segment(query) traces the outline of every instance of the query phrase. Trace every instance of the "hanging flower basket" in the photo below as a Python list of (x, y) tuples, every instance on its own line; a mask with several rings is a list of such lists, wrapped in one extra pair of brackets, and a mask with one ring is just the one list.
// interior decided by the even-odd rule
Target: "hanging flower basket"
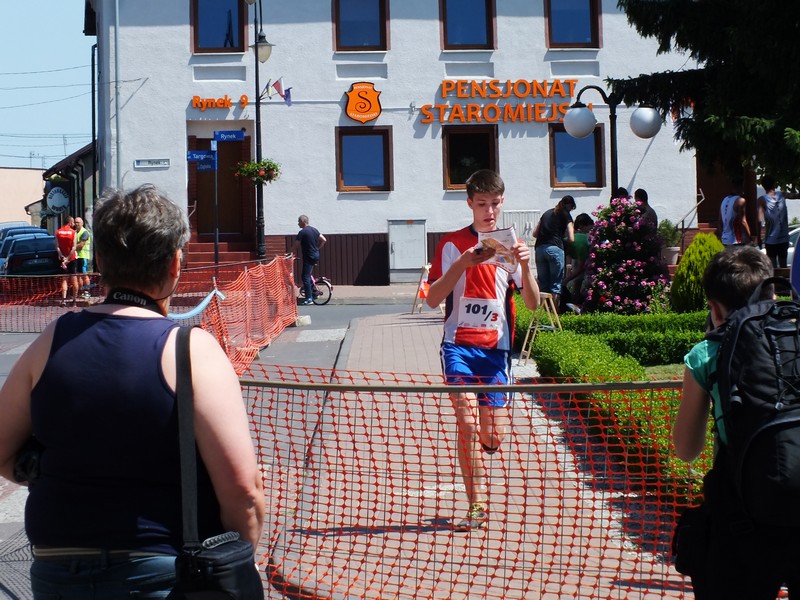
[(270, 159), (265, 159), (260, 161), (247, 161), (239, 162), (236, 168), (235, 176), (249, 179), (255, 185), (266, 183), (270, 183), (278, 179), (281, 173), (281, 164)]

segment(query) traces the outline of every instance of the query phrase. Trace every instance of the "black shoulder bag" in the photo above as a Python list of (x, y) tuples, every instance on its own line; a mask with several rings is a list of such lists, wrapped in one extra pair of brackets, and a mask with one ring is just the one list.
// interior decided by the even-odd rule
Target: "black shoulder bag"
[(189, 348), (190, 327), (182, 327), (178, 330), (176, 342), (177, 397), (180, 453), (183, 527), (183, 548), (176, 560), (176, 570), (177, 584), (175, 590), (187, 598), (246, 600), (264, 600), (263, 584), (254, 559), (254, 549), (251, 543), (241, 539), (238, 532), (228, 532), (212, 537), (200, 542), (198, 538), (197, 511), (197, 470), (194, 425), (193, 397)]

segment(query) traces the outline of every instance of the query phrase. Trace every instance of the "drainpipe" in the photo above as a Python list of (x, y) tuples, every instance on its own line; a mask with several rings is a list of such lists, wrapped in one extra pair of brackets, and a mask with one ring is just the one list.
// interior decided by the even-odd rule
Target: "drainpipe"
[(97, 158), (97, 136), (96, 97), (96, 67), (97, 45), (96, 43), (92, 45), (91, 54), (91, 108), (92, 112), (91, 117), (92, 149), (92, 195), (93, 201), (97, 196), (97, 189), (98, 185), (97, 176), (98, 171)]
[(77, 190), (76, 190), (78, 202), (75, 209), (81, 213), (75, 216), (80, 216), (85, 219), (86, 208), (85, 187), (85, 167), (82, 160), (79, 160), (73, 168), (73, 172), (77, 171)]
[(115, 24), (114, 47), (115, 92), (116, 134), (115, 138), (116, 154), (116, 187), (121, 189), (121, 171), (122, 167), (121, 158), (121, 145), (120, 92), (120, 82), (121, 78), (120, 74), (119, 57), (119, 33), (120, 21), (119, 17), (120, 7), (119, 0), (115, 0)]

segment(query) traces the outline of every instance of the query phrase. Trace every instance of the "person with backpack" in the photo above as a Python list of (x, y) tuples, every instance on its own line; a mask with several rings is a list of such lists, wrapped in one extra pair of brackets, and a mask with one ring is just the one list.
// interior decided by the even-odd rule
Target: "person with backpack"
[(774, 300), (771, 260), (754, 246), (729, 247), (712, 258), (704, 273), (703, 286), (708, 302), (713, 329), (686, 354), (682, 397), (672, 433), (677, 457), (690, 463), (704, 450), (710, 413), (714, 423), (714, 464), (704, 478), (702, 506), (685, 510), (677, 526), (673, 546), (677, 571), (690, 576), (697, 600), (718, 599), (774, 600), (782, 586), (788, 586), (791, 598), (800, 591), (800, 427), (800, 304), (790, 300)]

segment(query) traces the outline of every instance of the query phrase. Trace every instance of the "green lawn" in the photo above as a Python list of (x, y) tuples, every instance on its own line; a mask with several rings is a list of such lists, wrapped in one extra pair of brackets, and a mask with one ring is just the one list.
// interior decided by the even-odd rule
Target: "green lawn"
[(684, 370), (684, 366), (681, 362), (676, 364), (660, 365), (651, 366), (646, 368), (647, 375), (652, 378), (658, 380), (682, 379)]

